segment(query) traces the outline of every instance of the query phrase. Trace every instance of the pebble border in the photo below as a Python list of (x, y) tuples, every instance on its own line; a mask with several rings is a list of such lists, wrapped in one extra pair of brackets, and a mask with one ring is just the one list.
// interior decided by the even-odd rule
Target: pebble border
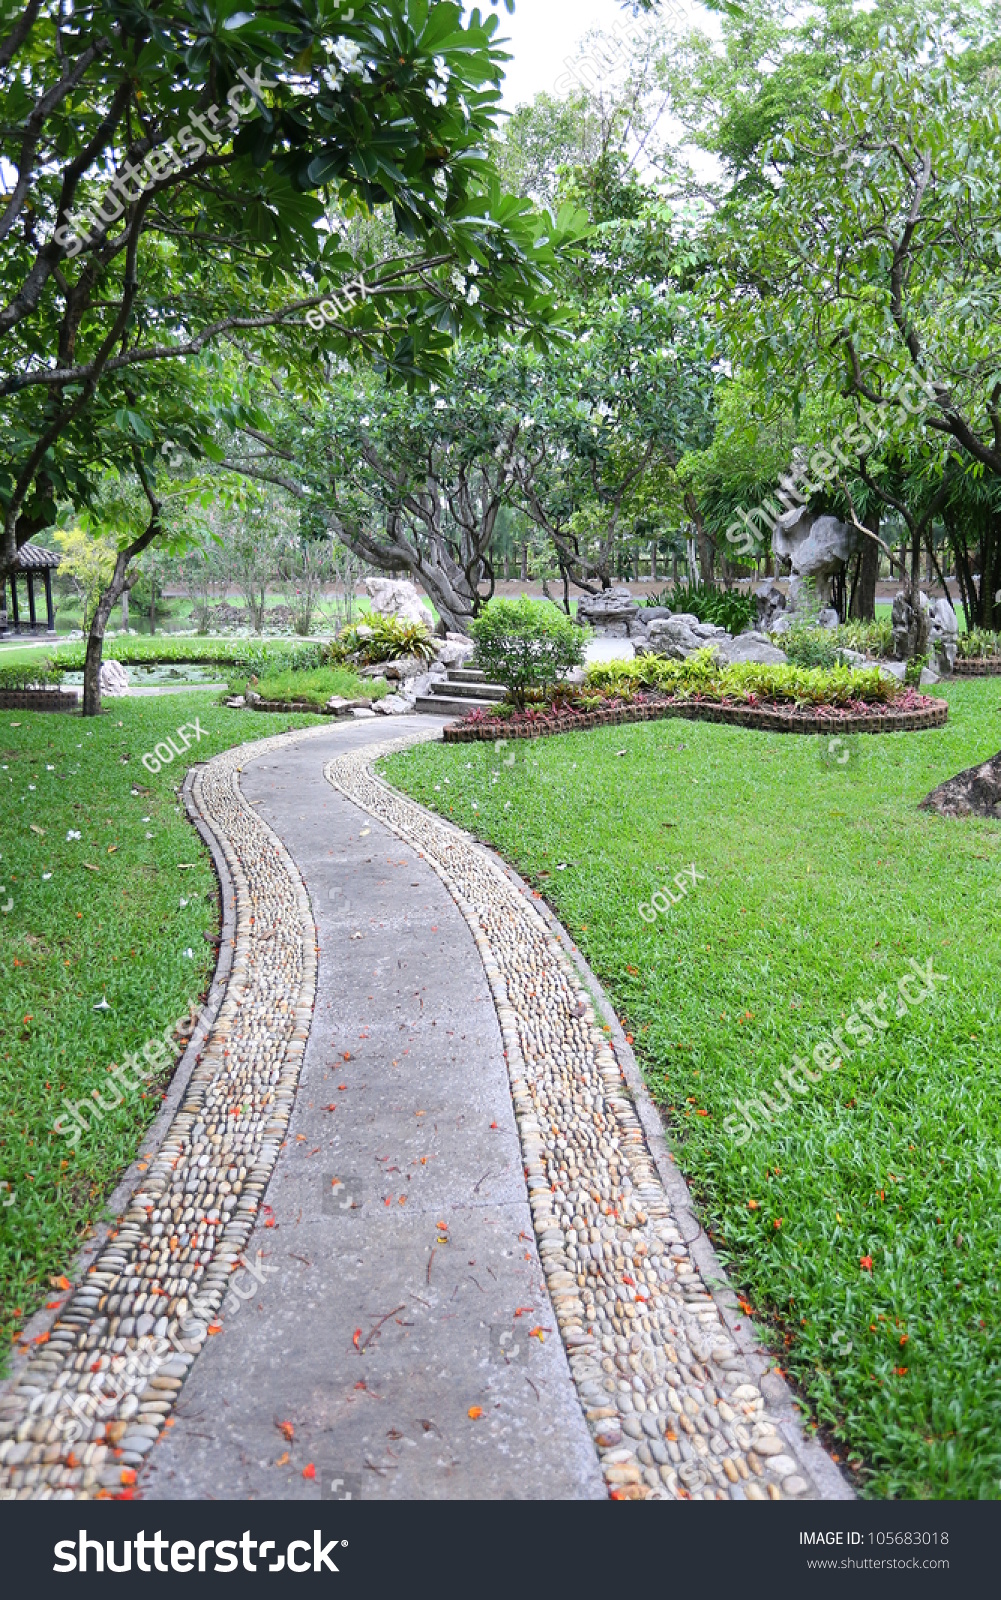
[[(244, 800), (238, 783), (243, 764), (326, 730), (321, 727), (276, 736), (225, 751), (189, 777), (191, 800), (222, 852), (235, 889), (235, 943), (225, 996), (166, 1134), (114, 1230), (0, 1403), (0, 1499), (87, 1499), (131, 1496), (142, 1464), (167, 1421), (209, 1327), (189, 1314), (189, 1296), (217, 1312), (250, 1234), (287, 1129), (311, 1022), (316, 980), (316, 933), (304, 884), (284, 845)], [(114, 1407), (74, 1424), (75, 1438), (58, 1426), (69, 1395), (101, 1395), (109, 1374), (125, 1374)], [(135, 1353), (170, 1336), (173, 1349), (144, 1378)]]
[(901, 732), (944, 726), (950, 710), (946, 701), (936, 700), (930, 709), (874, 714), (853, 713), (843, 717), (816, 717), (805, 713), (778, 711), (770, 708), (687, 702), (634, 706), (557, 717), (546, 723), (520, 725), (501, 719), (470, 725), (460, 721), (446, 725), (442, 733), (446, 743), (493, 741), (499, 739), (531, 739), (606, 726), (660, 720), (676, 717), (753, 728), (768, 732), (817, 735)]
[(805, 1440), (785, 1385), (773, 1375), (754, 1383), (748, 1353), (735, 1341), (705, 1280), (706, 1251), (692, 1252), (653, 1156), (628, 1082), (576, 969), (541, 915), (493, 857), (460, 830), (406, 798), (373, 773), (371, 763), (381, 756), (434, 735), (423, 734), (344, 754), (327, 763), (324, 773), (334, 788), (405, 841), (437, 874), (466, 920), (481, 956), (500, 1024), (541, 1259), (572, 1376), (612, 1499), (851, 1499), (851, 1491), (816, 1444)]

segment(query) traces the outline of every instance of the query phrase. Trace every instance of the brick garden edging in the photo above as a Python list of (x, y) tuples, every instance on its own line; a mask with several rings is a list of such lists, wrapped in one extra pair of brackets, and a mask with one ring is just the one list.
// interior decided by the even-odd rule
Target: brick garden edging
[(877, 713), (859, 713), (841, 717), (815, 716), (794, 710), (784, 711), (773, 708), (690, 702), (634, 706), (558, 717), (545, 724), (516, 724), (499, 719), (473, 725), (461, 721), (449, 724), (442, 730), (445, 743), (492, 741), (498, 738), (528, 739), (607, 726), (678, 717), (753, 728), (771, 732), (809, 734), (845, 734), (911, 731), (943, 726), (948, 718), (948, 702), (937, 700), (925, 710)]
[(30, 689), (28, 690), (0, 690), (0, 710), (28, 710), (42, 712), (62, 712), (67, 713), (75, 711), (79, 703), (74, 691), (58, 689)]
[(960, 677), (1001, 676), (1001, 657), (979, 659), (957, 659), (953, 668), (953, 675)]

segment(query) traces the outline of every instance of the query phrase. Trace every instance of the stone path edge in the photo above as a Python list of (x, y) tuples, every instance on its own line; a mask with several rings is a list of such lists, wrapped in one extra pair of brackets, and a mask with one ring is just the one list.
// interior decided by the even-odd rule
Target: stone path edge
[[(826, 1500), (854, 1500), (853, 1489), (823, 1447), (804, 1430), (802, 1408), (796, 1404), (792, 1388), (774, 1369), (775, 1357), (764, 1348), (740, 1308), (736, 1295), (697, 1215), (688, 1185), (670, 1148), (661, 1118), (644, 1081), (642, 1072), (603, 987), (550, 906), (496, 850), (391, 785), (374, 770), (374, 763), (395, 751), (383, 745), (365, 769), (376, 784), (483, 851), (540, 916), (576, 970), (611, 1032), (615, 1053), (660, 1178), (679, 1220), (691, 1219), (693, 1238), (685, 1240), (694, 1262), (728, 1332), (749, 1363), (763, 1394), (774, 1408), (777, 1424), (789, 1427), (788, 1438)], [(391, 741), (396, 750), (428, 741), (435, 736), (424, 734)], [(378, 817), (383, 826), (392, 827), (385, 817)], [(361, 804), (355, 796), (348, 796), (355, 805)]]
[[(738, 1347), (745, 1354), (763, 1393), (796, 1428), (798, 1452), (828, 1499), (855, 1499), (853, 1490), (823, 1447), (802, 1431), (803, 1416), (790, 1387), (774, 1369), (775, 1357), (762, 1345), (741, 1307), (717, 1254), (698, 1217), (687, 1181), (670, 1147), (661, 1117), (642, 1076), (642, 1071), (602, 985), (545, 899), (541, 897), (535, 907), (576, 967), (612, 1035), (616, 1053), (659, 1175), (681, 1221), (690, 1216), (695, 1237), (685, 1241), (723, 1320)], [(534, 891), (494, 848), (476, 840), (526, 896), (533, 897)]]
[[(90, 1266), (97, 1260), (143, 1177), (142, 1164), (148, 1164), (158, 1153), (222, 1004), (233, 962), (235, 930), (235, 888), (226, 860), (193, 804), (191, 790), (200, 763), (190, 767), (181, 790), (188, 817), (208, 847), (217, 878), (222, 908), (219, 954), (207, 997), (201, 1008), (198, 1023), (178, 1061), (158, 1113), (144, 1135), (139, 1149), (103, 1206), (104, 1214), (65, 1272), (73, 1284), (85, 1277)], [(62, 1312), (61, 1304), (49, 1311), (40, 1308), (25, 1325), (8, 1372), (0, 1382), (0, 1394), (6, 1393), (21, 1377), (30, 1359), (30, 1346), (40, 1333), (49, 1332)]]
[[(252, 902), (239, 864), (198, 812), (199, 786), (211, 762), (193, 765), (186, 776), (182, 793), (190, 819), (209, 848), (221, 892), (223, 918), (216, 970), (196, 1028), (175, 1069), (165, 1099), (140, 1148), (105, 1205), (106, 1214), (75, 1259), (71, 1274), (72, 1288), (58, 1308), (37, 1313), (24, 1328), (25, 1339), (12, 1362), (11, 1370), (0, 1382), (0, 1400), (12, 1399), (29, 1377), (32, 1356), (73, 1305), (76, 1296), (121, 1227), (137, 1193), (141, 1194), (171, 1132), (216, 1025), (243, 997), (235, 980), (244, 964), (239, 935), (249, 944), (244, 923)], [(302, 1016), (304, 1002), (311, 1015), (315, 993), (316, 969), (315, 929), (308, 895), (297, 866), (282, 842), (244, 800), (238, 780), (244, 764), (268, 753), (277, 746), (327, 733), (322, 726), (245, 742), (212, 759), (233, 764), (233, 790), (238, 803), (273, 840), (298, 902), (303, 938), (303, 973), (293, 1015)], [(295, 1058), (296, 1089), (308, 1028), (303, 1036), (289, 1035), (284, 1053), (286, 1067)], [(218, 1291), (206, 1286), (206, 1300), (222, 1299)], [(0, 1499), (20, 1498), (5, 1489)]]

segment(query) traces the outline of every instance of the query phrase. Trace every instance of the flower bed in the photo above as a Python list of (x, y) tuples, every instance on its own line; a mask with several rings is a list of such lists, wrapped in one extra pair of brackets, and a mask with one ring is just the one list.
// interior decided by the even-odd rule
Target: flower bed
[(446, 726), (442, 734), (446, 743), (532, 738), (599, 727), (676, 717), (747, 727), (771, 732), (813, 734), (834, 733), (842, 734), (911, 731), (945, 725), (949, 703), (922, 695), (912, 689), (904, 691), (893, 702), (873, 705), (858, 700), (844, 705), (787, 706), (730, 698), (638, 696), (630, 701), (613, 698), (597, 709), (569, 703), (547, 707), (529, 707), (523, 712), (504, 716), (478, 709), (465, 718)]

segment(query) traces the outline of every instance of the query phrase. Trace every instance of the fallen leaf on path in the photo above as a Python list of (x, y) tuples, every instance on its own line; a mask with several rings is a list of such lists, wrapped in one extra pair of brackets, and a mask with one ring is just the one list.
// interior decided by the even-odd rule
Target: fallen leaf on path
[(288, 1443), (292, 1443), (294, 1436), (294, 1425), (288, 1420), (276, 1423), (279, 1430)]
[(286, 1466), (290, 1459), (290, 1453), (286, 1451), (276, 1460), (275, 1465), (279, 1467)]
[(316, 1475), (315, 1465), (312, 1463), (308, 1463), (303, 1469), (302, 1474), (303, 1478), (311, 1480), (315, 1479)]
[(355, 1348), (359, 1349), (362, 1332), (361, 1328), (356, 1328), (352, 1337), (352, 1342)]
[(467, 1415), (472, 1420), (478, 1420), (483, 1414), (481, 1406), (473, 1406), (468, 1409)]

